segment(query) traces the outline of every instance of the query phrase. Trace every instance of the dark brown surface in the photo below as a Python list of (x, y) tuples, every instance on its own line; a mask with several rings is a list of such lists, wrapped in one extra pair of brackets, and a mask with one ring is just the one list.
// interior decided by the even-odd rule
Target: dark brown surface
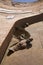
[[(40, 22), (33, 24), (26, 28), (26, 32), (27, 31), (31, 34), (31, 38), (33, 38), (33, 41), (30, 43), (32, 43), (32, 47), (29, 49), (20, 50), (14, 53), (9, 56), (6, 56), (6, 54), (3, 60), (1, 65), (43, 65), (43, 50), (42, 46), (43, 42), (43, 21), (40, 21)], [(14, 40), (14, 39), (13, 38), (13, 40)]]

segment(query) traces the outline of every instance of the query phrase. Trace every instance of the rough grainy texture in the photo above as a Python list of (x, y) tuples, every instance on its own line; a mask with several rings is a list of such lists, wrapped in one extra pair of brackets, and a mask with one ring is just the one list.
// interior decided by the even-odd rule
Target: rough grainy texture
[[(23, 4), (19, 4), (19, 5), (16, 4), (15, 7), (11, 5), (11, 2), (10, 5), (3, 2), (0, 2), (0, 8), (4, 8), (4, 10), (7, 10), (7, 12), (10, 10), (13, 10), (17, 12), (16, 14), (8, 14), (6, 12), (3, 13), (2, 12), (0, 12), (0, 62), (5, 52), (6, 49), (9, 43), (10, 39), (12, 36), (9, 35), (12, 35), (14, 29), (13, 26), (15, 26), (16, 23), (15, 22), (17, 22), (17, 25), (21, 25), (22, 22), (27, 22), (27, 21), (30, 22), (31, 25), (31, 22), (35, 21), (36, 23), (38, 18), (38, 21), (41, 21), (42, 18), (43, 17), (43, 14), (42, 15), (39, 15), (40, 14), (43, 13), (43, 2), (31, 3), (30, 4), (28, 3), (26, 4), (26, 7), (25, 4), (23, 5)], [(40, 35), (42, 35), (41, 33), (38, 33), (38, 34), (33, 34), (33, 36), (36, 35), (35, 37), (36, 40), (38, 40), (38, 42), (37, 42), (39, 45), (38, 45), (38, 48), (40, 48), (40, 41), (39, 41), (39, 37), (40, 37), (41, 40), (41, 42), (43, 42), (42, 40), (43, 38), (41, 36), (37, 37), (38, 36), (38, 34)], [(30, 63), (33, 63), (34, 61), (38, 63), (41, 63), (42, 61), (39, 62), (40, 59), (43, 60), (43, 56), (42, 59), (38, 57), (38, 59), (37, 60), (35, 60)], [(34, 48), (32, 53), (36, 53), (35, 51), (37, 51), (38, 52), (38, 54), (36, 54), (38, 56), (38, 55), (40, 56), (41, 55), (42, 55), (40, 52), (42, 51), (40, 51), (38, 52), (38, 49), (34, 51)], [(28, 19), (25, 20), (25, 19), (20, 21), (20, 19), (23, 19), (23, 18), (28, 18)], [(24, 54), (27, 53), (27, 51), (30, 51), (30, 50), (27, 50)], [(33, 16), (35, 16), (35, 15), (39, 15), (39, 16), (36, 16), (35, 18)], [(13, 59), (11, 59), (11, 61), (9, 60), (9, 64)], [(35, 47), (37, 46), (37, 44), (35, 44)], [(33, 18), (29, 18), (30, 17), (32, 16)], [(27, 59), (27, 63), (28, 63), (28, 59)], [(23, 58), (23, 57), (20, 57), (20, 58)], [(15, 62), (16, 62), (16, 59), (15, 59)], [(24, 60), (24, 63), (26, 60)], [(36, 41), (34, 43), (36, 43)], [(41, 45), (43, 45), (42, 43)], [(7, 60), (5, 62), (6, 63)], [(20, 62), (22, 64), (22, 62)], [(23, 51), (24, 52), (25, 50)], [(16, 54), (14, 56), (17, 57), (15, 56)], [(17, 63), (18, 64), (19, 62)], [(19, 13), (19, 12), (21, 12)], [(24, 13), (26, 13), (24, 14)], [(14, 16), (12, 17), (12, 16)], [(32, 19), (30, 20), (30, 19)], [(20, 22), (18, 23), (18, 22)], [(30, 54), (31, 55), (31, 53)], [(15, 63), (13, 62), (13, 63)], [(22, 14), (21, 14), (22, 13)], [(19, 20), (19, 21), (18, 20)], [(28, 20), (29, 20), (29, 21)], [(32, 21), (31, 20), (32, 20)], [(42, 20), (43, 21), (43, 20)], [(31, 22), (30, 21), (31, 21)], [(42, 23), (41, 23), (42, 24)], [(24, 25), (24, 24), (23, 24)], [(40, 24), (39, 24), (40, 25)], [(38, 38), (38, 39), (37, 38)], [(41, 39), (42, 38), (42, 39)], [(34, 47), (34, 46), (33, 46)], [(35, 49), (36, 49), (36, 48)], [(42, 49), (41, 49), (42, 50)], [(22, 54), (22, 53), (21, 53)], [(40, 53), (40, 54), (39, 53)], [(18, 54), (17, 54), (18, 55)], [(34, 54), (35, 55), (35, 54)], [(22, 55), (21, 55), (22, 56)], [(29, 56), (30, 57), (30, 56)], [(35, 58), (35, 57), (34, 57)], [(9, 59), (9, 58), (8, 58)], [(26, 58), (25, 59), (26, 59)], [(17, 61), (18, 61), (18, 60)], [(38, 61), (37, 61), (38, 60)], [(6, 64), (5, 64), (6, 65)], [(8, 65), (8, 64), (7, 64)], [(16, 65), (16, 64), (15, 65)], [(31, 64), (30, 65), (31, 65)]]
[[(27, 31), (31, 34), (31, 38), (33, 38), (33, 39), (32, 43), (31, 41), (32, 47), (28, 49), (19, 50), (13, 53), (9, 56), (7, 56), (8, 50), (7, 51), (4, 57), (1, 65), (10, 65), (8, 64), (13, 65), (11, 64), (15, 65), (13, 64), (18, 65), (37, 65), (35, 64), (39, 65), (43, 65), (43, 44), (42, 46), (43, 42), (42, 44), (43, 40), (43, 21), (41, 21), (38, 23), (33, 24), (26, 28), (25, 27), (26, 31)], [(13, 43), (14, 43), (14, 38), (12, 38), (12, 42), (11, 40), (10, 45)]]

